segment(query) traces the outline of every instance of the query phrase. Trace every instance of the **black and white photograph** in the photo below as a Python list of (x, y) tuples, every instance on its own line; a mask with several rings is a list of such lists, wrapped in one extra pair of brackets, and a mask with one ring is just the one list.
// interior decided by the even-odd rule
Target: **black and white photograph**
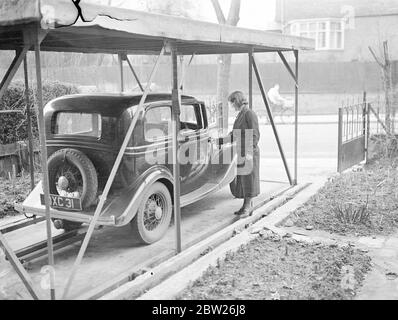
[(258, 318), (254, 315), (279, 301), (398, 300), (398, 118), (398, 0), (0, 0), (0, 301), (55, 300), (122, 300), (141, 310), (142, 318)]

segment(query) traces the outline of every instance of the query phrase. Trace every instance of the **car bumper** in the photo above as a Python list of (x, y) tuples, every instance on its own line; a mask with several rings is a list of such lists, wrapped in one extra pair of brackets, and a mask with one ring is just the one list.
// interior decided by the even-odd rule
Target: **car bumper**
[[(46, 211), (45, 206), (41, 204), (40, 195), (43, 191), (41, 182), (39, 182), (32, 192), (31, 192), (22, 205), (15, 205), (16, 210), (22, 213), (33, 215), (42, 216), (46, 216)], [(94, 214), (94, 210), (82, 211), (83, 212), (66, 211), (50, 208), (50, 215), (52, 219), (64, 219), (70, 221), (80, 222), (85, 223), (90, 223), (93, 218)], [(97, 222), (98, 225), (111, 226), (116, 226), (116, 220), (115, 216), (111, 215), (105, 216), (100, 216)]]

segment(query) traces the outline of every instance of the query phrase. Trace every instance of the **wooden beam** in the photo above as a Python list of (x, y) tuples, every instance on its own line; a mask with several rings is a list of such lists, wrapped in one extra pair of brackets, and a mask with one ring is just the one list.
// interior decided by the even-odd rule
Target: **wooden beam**
[(292, 77), (297, 84), (297, 78), (295, 74), (289, 64), (281, 51), (278, 51), (278, 54), (282, 61), (289, 73)]
[[(299, 103), (299, 85), (298, 81), (299, 77), (299, 54), (298, 50), (294, 50), (295, 62), (295, 75), (294, 73), (295, 79), (295, 126), (294, 157), (294, 184), (296, 185), (298, 182), (298, 129), (298, 125)], [(283, 56), (282, 52), (280, 54)]]
[(25, 55), (24, 62), (24, 70), (25, 92), (26, 114), (27, 121), (28, 141), (29, 163), (31, 186), (31, 190), (33, 190), (35, 186), (34, 171), (34, 154), (33, 141), (32, 128), (31, 113), (31, 109), (29, 93), (29, 85), (28, 72), (27, 59)]
[(29, 49), (29, 46), (25, 46), (21, 49), (16, 50), (15, 56), (9, 68), (3, 78), (0, 84), (0, 99), (1, 99), (15, 75), (19, 68)]
[(127, 62), (134, 77), (141, 91), (144, 92), (144, 89), (138, 77), (138, 76), (135, 71), (128, 57), (126, 56), (128, 55), (125, 55), (125, 59)]
[(252, 47), (249, 51), (248, 57), (248, 61), (249, 83), (249, 108), (252, 109), (253, 109), (253, 50)]
[(261, 76), (254, 58), (253, 59), (253, 65), (257, 80), (262, 96), (267, 112), (270, 123), (272, 127), (273, 131), (277, 144), (280, 153), (290, 185), (294, 185), (294, 182), (291, 176), (288, 164), (285, 155), (279, 136), (273, 117), (272, 113), (264, 87), (262, 81)]
[(119, 69), (120, 83), (120, 92), (123, 93), (124, 91), (125, 86), (124, 85), (124, 76), (123, 63), (123, 59), (122, 54), (119, 53), (118, 56)]
[(174, 181), (173, 185), (174, 207), (174, 220), (176, 231), (176, 250), (178, 254), (182, 251), (181, 236), (181, 218), (180, 195), (180, 168), (178, 156), (179, 154), (179, 145), (178, 136), (180, 125), (181, 101), (178, 78), (178, 69), (177, 54), (175, 48), (171, 44), (172, 80), (172, 129), (173, 139), (172, 143), (173, 147), (172, 149), (173, 155), (173, 175)]
[[(50, 267), (54, 268), (54, 257), (52, 237), (52, 233), (51, 229), (52, 225), (50, 210), (50, 194), (49, 181), (48, 166), (47, 162), (48, 158), (47, 153), (45, 129), (42, 85), (41, 65), (40, 46), (40, 41), (38, 36), (35, 36), (35, 58), (36, 74), (37, 92), (36, 91), (37, 98), (37, 119), (40, 141), (40, 150), (42, 171), (43, 187), (45, 202), (46, 229), (47, 233), (48, 262)], [(55, 300), (56, 297), (55, 292), (55, 279), (50, 275), (50, 291), (51, 299)]]

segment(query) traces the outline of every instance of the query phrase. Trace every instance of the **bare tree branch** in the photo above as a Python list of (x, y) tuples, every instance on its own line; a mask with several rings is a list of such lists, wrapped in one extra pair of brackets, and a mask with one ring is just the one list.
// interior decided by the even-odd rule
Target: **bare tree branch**
[(228, 16), (227, 23), (229, 25), (236, 26), (238, 23), (240, 19), (240, 12), (241, 0), (231, 0), (231, 2)]
[(219, 2), (218, 0), (211, 0), (213, 6), (218, 20), (219, 24), (226, 24), (226, 19), (223, 12)]
[(385, 67), (386, 66), (382, 63), (381, 62), (377, 56), (376, 55), (373, 49), (371, 49), (373, 48), (369, 46), (368, 48), (375, 60), (379, 65), (381, 67), (384, 69)]
[(388, 42), (386, 41), (384, 41), (383, 44), (384, 51), (385, 63), (386, 68), (389, 63), (390, 62), (389, 57), (389, 53)]

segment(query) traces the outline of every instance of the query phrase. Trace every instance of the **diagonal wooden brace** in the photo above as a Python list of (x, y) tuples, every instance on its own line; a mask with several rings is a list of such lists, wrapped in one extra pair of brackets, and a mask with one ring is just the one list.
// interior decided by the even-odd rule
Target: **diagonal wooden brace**
[(257, 80), (267, 112), (270, 123), (272, 127), (273, 131), (278, 147), (284, 166), (290, 185), (294, 185), (294, 182), (291, 176), (288, 164), (285, 155), (280, 139), (275, 123), (273, 117), (272, 112), (270, 107), (265, 89), (262, 81), (261, 76), (259, 71), (255, 60), (253, 56), (252, 64), (253, 62), (253, 66)]
[(0, 84), (0, 99), (1, 99), (15, 75), (24, 59), (29, 49), (29, 46), (24, 46), (23, 48), (16, 50), (16, 53), (14, 58), (9, 68), (3, 78)]

